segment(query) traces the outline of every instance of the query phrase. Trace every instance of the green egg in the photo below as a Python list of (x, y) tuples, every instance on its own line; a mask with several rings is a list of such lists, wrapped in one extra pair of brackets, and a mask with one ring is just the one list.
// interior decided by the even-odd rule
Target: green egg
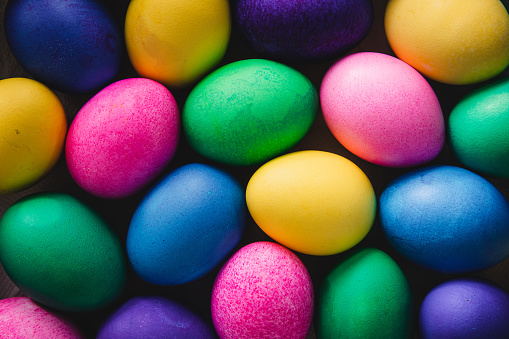
[(392, 258), (383, 251), (373, 248), (364, 248), (353, 252), (343, 260), (327, 275), (320, 288), (317, 322), (317, 331), (320, 338), (361, 338), (365, 339), (376, 338), (412, 338), (415, 326), (415, 317), (413, 296), (407, 280), (400, 268)]
[(90, 311), (104, 307), (117, 298), (123, 291), (126, 280), (126, 261), (121, 243), (105, 222), (97, 213), (80, 201), (70, 195), (59, 193), (40, 193), (24, 197), (10, 206), (0, 220), (0, 261), (11, 280), (27, 295), (37, 302), (55, 309), (65, 311)]
[(315, 118), (319, 100), (316, 89), (309, 79), (295, 69), (274, 61), (259, 59), (247, 59), (227, 64), (207, 76), (191, 91), (185, 103), (182, 114), (184, 132), (191, 146), (200, 154), (215, 161), (231, 165), (243, 166), (260, 163), (283, 153), (298, 143), (308, 131)]
[(480, 88), (466, 95), (452, 110), (448, 120), (449, 138), (452, 151), (461, 163), (472, 170), (496, 177), (509, 178), (509, 79), (503, 79)]

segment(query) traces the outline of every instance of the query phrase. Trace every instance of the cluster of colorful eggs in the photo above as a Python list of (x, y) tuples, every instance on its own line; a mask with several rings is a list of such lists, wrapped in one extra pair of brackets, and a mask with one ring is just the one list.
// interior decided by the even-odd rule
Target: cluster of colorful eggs
[[(509, 15), (500, 0), (333, 0), (201, 0), (131, 0), (120, 25), (105, 4), (96, 0), (8, 0), (5, 9), (4, 30), (11, 53), (31, 77), (0, 79), (0, 194), (22, 193), (45, 177), (63, 156), (70, 175), (80, 189), (101, 201), (120, 200), (142, 193), (122, 242), (102, 215), (78, 198), (63, 192), (42, 192), (23, 196), (6, 209), (0, 220), (0, 261), (8, 276), (26, 296), (0, 300), (0, 337), (33, 338), (82, 338), (85, 332), (70, 320), (70, 314), (86, 314), (117, 304), (128, 283), (128, 269), (153, 286), (180, 286), (215, 273), (210, 295), (210, 323), (184, 304), (159, 295), (135, 295), (111, 311), (94, 333), (99, 338), (308, 338), (312, 329), (321, 338), (411, 338), (418, 333), (423, 338), (504, 338), (509, 332), (509, 292), (489, 281), (466, 276), (495, 266), (509, 257), (509, 202), (485, 176), (509, 180), (509, 79), (502, 76), (509, 63)], [(319, 112), (333, 137), (357, 159), (382, 168), (406, 169), (377, 195), (369, 177), (355, 162), (333, 152), (311, 149), (293, 151), (311, 129)], [(404, 271), (390, 255), (377, 247), (358, 246), (372, 229), (376, 219), (387, 241), (399, 255), (420, 268), (456, 276), (434, 287), (418, 305)], [(395, 56), (374, 51), (352, 52), (371, 31), (375, 14), (374, 2), (384, 10), (384, 34)], [(430, 81), (448, 86), (476, 85), (446, 117)], [(339, 254), (337, 263), (320, 282), (316, 282), (299, 256), (327, 257)], [(218, 66), (226, 56), (233, 29), (258, 58), (237, 59)], [(167, 172), (184, 139), (207, 162), (190, 162)], [(54, 91), (75, 95), (93, 93), (76, 115), (71, 118)], [(312, 65), (331, 61), (317, 88), (311, 80), (291, 65)], [(249, 217), (273, 241), (256, 241), (240, 246)], [(440, 164), (429, 166), (447, 144), (463, 166)], [(234, 171), (256, 167), (245, 188), (236, 178)], [(125, 57), (139, 76), (118, 78)], [(172, 93), (189, 88), (182, 109)]]

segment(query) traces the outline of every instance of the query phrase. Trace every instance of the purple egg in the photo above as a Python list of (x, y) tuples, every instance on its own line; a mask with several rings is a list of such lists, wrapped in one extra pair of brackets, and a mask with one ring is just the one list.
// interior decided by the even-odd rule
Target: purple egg
[(490, 282), (484, 280), (463, 278), (448, 281), (437, 286), (427, 295), (421, 305), (419, 317), (419, 325), (422, 338), (505, 338), (509, 332), (509, 293)]
[(370, 0), (312, 0), (306, 1), (284, 0), (238, 0), (233, 10), (233, 19), (241, 34), (255, 51), (265, 56), (288, 61), (307, 62), (318, 62), (336, 57), (351, 50), (365, 38), (371, 28), (373, 20), (373, 7)]

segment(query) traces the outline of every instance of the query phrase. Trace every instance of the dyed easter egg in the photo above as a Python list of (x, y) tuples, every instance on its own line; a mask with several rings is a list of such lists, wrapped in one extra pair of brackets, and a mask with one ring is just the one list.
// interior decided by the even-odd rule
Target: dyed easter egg
[(186, 283), (202, 277), (222, 262), (238, 243), (244, 231), (245, 219), (245, 201), (243, 189), (231, 175), (212, 166), (194, 163), (182, 166), (172, 172), (155, 185), (138, 206), (132, 218), (127, 235), (127, 251), (130, 262), (136, 273), (143, 279), (151, 283), (161, 285), (177, 285)]
[(445, 127), (443, 114), (438, 100), (431, 86), (415, 69), (397, 58), (384, 54), (372, 52), (362, 52), (349, 55), (341, 59), (331, 66), (323, 78), (320, 90), (320, 97), (323, 115), (327, 126), (338, 141), (347, 149), (362, 159), (378, 165), (390, 167), (405, 167), (414, 166), (428, 162), (435, 158), (441, 151), (445, 141)]
[(125, 21), (125, 36), (127, 51), (131, 62), (137, 72), (143, 77), (150, 78), (170, 86), (185, 86), (196, 80), (219, 62), (225, 53), (230, 39), (231, 24), (229, 4), (227, 0), (182, 1), (178, 0), (134, 0), (129, 3)]
[(387, 5), (385, 13), (385, 30), (388, 41), (395, 54), (427, 77), (440, 82), (457, 85), (477, 83), (491, 78), (502, 72), (509, 65), (509, 16), (503, 3), (498, 0), (450, 0), (446, 1), (438, 0), (390, 0)]
[(325, 278), (320, 287), (320, 294), (317, 315), (317, 334), (322, 338), (412, 338), (415, 325), (414, 316), (415, 312), (412, 292), (405, 276), (399, 267), (389, 255), (382, 251), (374, 248), (362, 248), (347, 255)]
[(13, 54), (22, 67), (36, 79), (53, 88), (62, 92), (83, 93), (91, 91), (104, 85), (113, 79), (118, 73), (123, 56), (123, 39), (119, 25), (101, 1), (93, 0), (69, 0), (65, 1), (51, 0), (9, 0), (5, 9), (5, 32), (8, 44)]
[(348, 159), (333, 153), (318, 151), (301, 151), (283, 155), (268, 162), (259, 168), (251, 177), (246, 188), (246, 201), (250, 214), (259, 227), (274, 240), (293, 250), (310, 255), (329, 255), (336, 254), (351, 248), (361, 241), (371, 229), (376, 215), (376, 197), (370, 181), (361, 169)]
[(448, 132), (451, 148), (454, 154), (464, 165), (473, 170), (498, 177), (509, 178), (509, 79), (505, 79), (478, 89), (465, 96), (452, 110), (448, 121)]
[(183, 129), (192, 147), (199, 153), (213, 160), (232, 165), (250, 165), (265, 161), (284, 152), (301, 140), (313, 123), (318, 105), (318, 97), (315, 88), (309, 79), (294, 69), (276, 62), (262, 59), (249, 59), (230, 63), (213, 72), (200, 82), (190, 93), (183, 109)]
[(213, 286), (211, 306), (213, 324), (220, 339), (275, 338), (305, 338), (310, 328), (313, 315), (314, 299), (312, 281), (306, 268), (302, 262), (293, 252), (278, 244), (270, 242), (254, 242), (239, 249), (224, 265), (216, 278)]
[(27, 78), (8, 78), (0, 81), (0, 195), (20, 191), (34, 184), (46, 175), (54, 166), (62, 154), (67, 130), (67, 121), (63, 106), (57, 96), (43, 84)]
[(380, 196), (380, 222), (384, 232), (389, 241), (401, 254), (418, 264), (430, 269), (446, 273), (462, 273), (483, 270), (495, 265), (509, 256), (509, 204), (500, 191), (487, 180), (469, 170), (452, 166), (440, 165), (420, 169), (401, 176), (389, 184)]
[(180, 119), (178, 106), (174, 98), (167, 88), (153, 80), (141, 78), (132, 78), (118, 81), (101, 90), (82, 107), (74, 119), (68, 132), (65, 151), (67, 164), (71, 175), (78, 185), (90, 193), (103, 198), (123, 198), (138, 192), (149, 184), (163, 171), (173, 158), (178, 144)]
[(294, 61), (317, 62), (335, 57), (352, 49), (366, 37), (372, 25), (373, 19), (373, 7), (370, 0), (335, 0), (331, 1), (319, 0), (297, 2), (288, 0), (240, 0), (235, 2), (234, 13), (234, 20), (239, 29), (239, 31), (253, 49), (260, 54), (280, 59)]
[(421, 305), (419, 315), (419, 331), (422, 339), (435, 338), (505, 338), (509, 332), (509, 294), (501, 288), (486, 280), (463, 278), (457, 278), (443, 283), (432, 289), (426, 296)]
[(104, 321), (99, 330), (96, 339), (123, 338), (163, 338), (199, 339), (216, 338), (215, 333), (212, 328), (190, 309), (183, 305), (163, 297), (157, 296), (138, 296), (130, 299), (116, 310)]
[(26, 196), (10, 206), (0, 220), (0, 261), (9, 277), (24, 293), (35, 301), (58, 310), (69, 311), (89, 311), (99, 309), (113, 302), (122, 292), (126, 278), (126, 266), (122, 246), (118, 238), (108, 226), (102, 217), (84, 203), (69, 195), (61, 193), (40, 193)]

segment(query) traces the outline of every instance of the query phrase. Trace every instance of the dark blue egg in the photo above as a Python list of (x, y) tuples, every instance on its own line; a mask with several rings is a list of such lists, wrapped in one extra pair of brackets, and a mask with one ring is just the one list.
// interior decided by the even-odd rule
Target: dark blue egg
[(222, 262), (238, 243), (244, 231), (246, 214), (244, 190), (230, 174), (214, 167), (202, 164), (187, 164), (173, 171), (152, 188), (138, 206), (132, 218), (128, 231), (126, 247), (129, 260), (135, 272), (144, 280), (157, 285), (177, 285), (186, 283), (202, 277)]
[(366, 37), (371, 28), (373, 20), (373, 7), (370, 0), (314, 0), (306, 1), (284, 0), (238, 0), (235, 4), (233, 10), (233, 19), (241, 34), (253, 50), (265, 56), (287, 61), (308, 62), (316, 62), (334, 58), (351, 50)]
[(97, 0), (68, 0), (64, 1), (56, 0), (10, 0), (5, 10), (5, 32), (8, 44), (14, 56), (25, 70), (35, 79), (56, 90), (69, 93), (86, 93), (105, 85), (116, 76), (119, 70), (124, 52), (123, 38), (118, 24), (101, 1)]
[(441, 165), (428, 167), (405, 174), (389, 184), (380, 196), (380, 221), (386, 237), (396, 250), (409, 259), (429, 269), (446, 273), (462, 273), (479, 271), (494, 266), (509, 256), (509, 203), (501, 192), (487, 180), (469, 170), (452, 166)]

